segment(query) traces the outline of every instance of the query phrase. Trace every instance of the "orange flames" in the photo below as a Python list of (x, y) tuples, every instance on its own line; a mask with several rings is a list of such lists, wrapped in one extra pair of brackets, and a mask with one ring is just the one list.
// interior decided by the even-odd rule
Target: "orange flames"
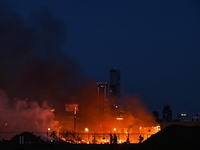
[[(99, 105), (94, 102), (97, 102), (95, 92), (88, 93), (90, 90), (85, 90), (82, 95), (79, 99), (83, 99), (82, 103), (79, 104), (79, 110), (76, 115), (76, 131), (75, 136), (70, 136), (80, 142), (87, 143), (109, 143), (109, 134), (113, 134), (116, 133), (118, 137), (118, 143), (122, 143), (126, 141), (128, 137), (131, 143), (139, 143), (139, 135), (144, 136), (144, 140), (146, 139), (160, 130), (158, 124), (150, 112), (148, 112), (147, 106), (142, 102), (138, 96), (127, 96), (121, 99), (125, 105), (118, 108), (112, 108), (106, 107), (106, 109), (99, 109)], [(74, 127), (74, 123), (73, 112), (66, 112), (65, 117), (65, 121), (62, 122), (62, 127), (61, 131), (65, 130), (66, 131), (71, 131), (73, 134)], [(80, 137), (79, 141), (76, 137)]]
[[(4, 124), (0, 125), (0, 128), (2, 125), (3, 132), (14, 131), (23, 132), (24, 130), (32, 132), (47, 132), (48, 127), (52, 129), (48, 132), (56, 131), (58, 137), (59, 137), (66, 141), (73, 143), (109, 143), (110, 134), (116, 134), (118, 138), (118, 143), (123, 143), (127, 141), (131, 143), (139, 143), (139, 135), (143, 135), (144, 140), (160, 130), (158, 124), (155, 120), (150, 111), (149, 113), (147, 107), (141, 100), (138, 96), (126, 96), (120, 99), (122, 104), (124, 105), (117, 108), (111, 108), (108, 103), (102, 107), (98, 104), (101, 100), (97, 95), (95, 89), (91, 85), (87, 85), (77, 96), (72, 96), (71, 101), (67, 100), (66, 104), (72, 104), (78, 108), (75, 114), (74, 111), (65, 111), (64, 108), (65, 104), (62, 104), (55, 101), (53, 104), (55, 105), (63, 105), (63, 111), (60, 111), (60, 107), (51, 108), (45, 103), (40, 107), (36, 101), (26, 101), (16, 100), (14, 101), (15, 107), (11, 108), (7, 97), (0, 93), (0, 103), (2, 107), (1, 114), (1, 119)], [(12, 117), (20, 119), (20, 121), (15, 121)], [(68, 105), (67, 110), (70, 110), (72, 105)], [(74, 119), (74, 115), (76, 115), (76, 119)], [(76, 123), (76, 126), (73, 125)]]

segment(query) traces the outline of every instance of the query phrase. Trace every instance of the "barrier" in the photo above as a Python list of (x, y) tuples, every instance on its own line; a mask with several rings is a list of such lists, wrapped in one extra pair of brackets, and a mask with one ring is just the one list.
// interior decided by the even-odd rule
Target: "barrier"
[[(76, 144), (82, 143), (87, 144), (109, 144), (110, 140), (110, 133), (74, 133), (70, 135), (68, 134), (67, 136), (59, 133), (57, 135), (58, 139), (62, 139), (64, 141)], [(139, 135), (143, 135), (142, 136), (144, 139), (145, 140), (151, 136), (153, 134), (143, 133), (111, 133), (113, 134), (111, 135), (116, 134), (118, 141), (119, 145), (121, 143), (126, 143), (128, 139), (129, 144), (130, 143), (138, 143), (139, 141)], [(6, 140), (11, 140), (11, 138), (18, 134), (18, 135), (22, 133), (23, 132), (0, 132), (2, 136), (1, 140), (3, 141), (3, 139)], [(33, 134), (37, 136), (39, 136), (44, 140), (51, 137), (47, 136), (47, 133), (45, 132), (30, 132)], [(23, 144), (24, 142), (24, 137), (20, 137), (20, 143)]]

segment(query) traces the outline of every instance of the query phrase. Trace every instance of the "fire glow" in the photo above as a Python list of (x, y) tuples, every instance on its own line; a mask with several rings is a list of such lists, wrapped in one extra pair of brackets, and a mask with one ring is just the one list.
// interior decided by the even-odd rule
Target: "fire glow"
[[(55, 131), (57, 137), (61, 138), (66, 141), (73, 143), (109, 143), (109, 135), (115, 133), (118, 137), (118, 142), (121, 143), (128, 139), (134, 143), (138, 143), (138, 138), (140, 134), (147, 137), (156, 132), (154, 129), (147, 130), (148, 135), (145, 134), (147, 127), (158, 126), (154, 119), (150, 114), (145, 104), (136, 96), (127, 96), (120, 99), (124, 106), (114, 105), (116, 108), (110, 108), (109, 99), (102, 101), (103, 94), (97, 97), (96, 82), (88, 79), (84, 73), (80, 70), (79, 65), (63, 53), (62, 45), (66, 39), (66, 32), (63, 21), (55, 17), (50, 10), (44, 9), (24, 20), (16, 13), (6, 9), (1, 9), (6, 11), (0, 11), (2, 16), (7, 15), (1, 19), (2, 23), (2, 32), (1, 37), (3, 40), (1, 47), (0, 63), (5, 65), (0, 65), (1, 74), (0, 86), (1, 84), (0, 95), (0, 121), (1, 119), (0, 128), (2, 132), (25, 132), (23, 131), (47, 133)], [(74, 104), (75, 111), (70, 107), (65, 107), (66, 104)], [(48, 128), (52, 129), (49, 132)], [(145, 127), (145, 132), (142, 131)]]
[[(141, 101), (141, 100), (134, 97), (126, 97), (128, 100), (126, 111), (122, 109), (108, 109), (105, 111), (99, 110), (98, 107), (93, 99), (94, 98), (92, 94), (88, 94), (89, 103), (84, 103), (76, 104), (68, 105), (67, 110), (71, 111), (65, 111), (60, 115), (55, 114), (58, 110), (50, 108), (45, 103), (43, 107), (38, 106), (37, 102), (31, 101), (26, 101), (14, 100), (15, 108), (9, 108), (8, 103), (8, 99), (4, 99), (4, 105), (2, 102), (2, 112), (1, 120), (5, 122), (2, 129), (7, 132), (17, 128), (14, 126), (18, 126), (17, 130), (23, 132), (24, 130), (32, 132), (43, 131), (48, 131), (50, 135), (54, 130), (57, 137), (67, 142), (74, 143), (83, 143), (88, 144), (92, 143), (99, 144), (108, 144), (109, 142), (110, 134), (116, 134), (118, 138), (118, 144), (123, 143), (129, 141), (129, 143), (139, 143), (139, 135), (143, 136), (144, 140), (148, 138), (153, 134), (157, 133), (160, 129), (157, 122), (155, 122), (153, 116), (146, 112), (147, 108)], [(15, 122), (11, 119), (14, 114), (20, 121)], [(70, 107), (73, 105), (75, 109)]]
[[(77, 138), (66, 138), (61, 136), (61, 139), (70, 143), (77, 144), (83, 143), (86, 144), (109, 144), (110, 140), (110, 133), (90, 133), (88, 128), (85, 128), (85, 132), (88, 132), (86, 133), (74, 133), (75, 136), (77, 136)], [(127, 130), (126, 133), (122, 132), (120, 133), (115, 131), (119, 131), (121, 129), (118, 129), (114, 128), (114, 133), (117, 135), (118, 139), (118, 144), (127, 143), (127, 142), (132, 143), (138, 143), (139, 141), (139, 136), (141, 135), (144, 139), (145, 140), (151, 136), (159, 131), (160, 131), (160, 126), (154, 126), (150, 127), (139, 127), (140, 133), (134, 133), (130, 132), (132, 131), (131, 127), (129, 130), (125, 129), (123, 130)]]
[[(129, 141), (129, 143), (139, 143), (139, 136), (142, 135), (145, 140), (153, 134), (157, 133), (160, 129), (157, 122), (155, 121), (153, 116), (147, 112), (147, 108), (140, 99), (133, 97), (126, 97), (127, 103), (126, 112), (122, 108), (115, 109), (99, 110), (98, 106), (93, 99), (95, 99), (95, 96), (91, 94), (85, 95), (80, 95), (84, 97), (89, 100), (80, 104), (75, 103), (71, 105), (67, 105), (67, 112), (66, 110), (61, 114), (57, 115), (58, 110), (55, 108), (50, 108), (46, 103), (41, 108), (35, 101), (14, 100), (15, 107), (9, 107), (9, 101), (6, 96), (2, 97), (3, 93), (1, 91), (1, 100), (4, 99), (4, 103), (2, 103), (1, 119), (4, 123), (2, 127), (3, 132), (15, 131), (15, 127), (18, 126), (17, 131), (21, 132), (25, 131), (36, 132), (46, 132), (48, 129), (49, 135), (54, 131), (55, 131), (57, 137), (67, 142), (74, 143), (83, 143), (88, 144), (92, 143), (99, 144), (109, 144), (110, 134), (116, 134), (118, 138), (118, 144), (123, 143)], [(15, 122), (12, 118), (13, 115), (17, 117), (20, 120)], [(73, 105), (75, 109), (71, 108)]]
[(76, 114), (76, 129), (73, 129), (73, 117), (74, 111), (72, 107), (74, 104), (70, 105), (66, 105), (68, 109), (68, 111), (70, 107), (71, 112), (69, 111), (67, 112), (68, 116), (68, 120), (66, 124), (62, 124), (62, 130), (68, 131), (63, 134), (60, 131), (60, 137), (66, 141), (73, 143), (83, 143), (87, 144), (91, 143), (100, 144), (109, 144), (110, 134), (116, 134), (118, 138), (118, 144), (123, 143), (128, 141), (130, 143), (139, 143), (139, 136), (142, 135), (145, 141), (148, 138), (152, 135), (160, 131), (160, 127), (156, 121), (154, 120), (153, 116), (148, 114), (145, 110), (147, 110), (145, 105), (141, 101), (141, 100), (134, 97), (125, 97), (133, 104), (136, 106), (130, 107), (131, 104), (128, 103), (128, 111), (123, 111), (123, 109), (109, 109), (105, 111), (98, 111), (98, 106), (95, 107), (94, 103), (88, 103), (86, 107), (83, 105), (76, 105), (76, 108), (80, 106), (79, 110)]

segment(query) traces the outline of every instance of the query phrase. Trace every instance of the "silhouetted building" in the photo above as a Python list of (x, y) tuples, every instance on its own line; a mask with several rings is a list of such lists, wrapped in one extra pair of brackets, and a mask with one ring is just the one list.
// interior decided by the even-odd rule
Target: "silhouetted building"
[(198, 111), (198, 114), (194, 117), (192, 118), (192, 122), (200, 122), (200, 113)]
[(169, 105), (165, 105), (167, 106), (164, 106), (163, 113), (163, 121), (167, 122), (171, 122), (172, 120), (172, 110), (170, 110), (170, 106)]
[(152, 113), (154, 117), (157, 122), (163, 122), (163, 119), (161, 119), (160, 120), (158, 111), (153, 111)]
[(110, 105), (116, 107), (116, 109), (119, 105), (120, 103), (120, 79), (121, 71), (119, 69), (115, 68), (114, 69), (110, 69)]
[(178, 114), (178, 121), (183, 122), (189, 122), (189, 114), (188, 116), (187, 112), (180, 112), (182, 113)]
[(153, 111), (152, 113), (154, 117), (156, 120), (157, 122), (159, 119), (159, 113), (157, 111)]
[(97, 82), (97, 97), (98, 109), (101, 110), (105, 110), (107, 109), (108, 101), (108, 86), (107, 82)]

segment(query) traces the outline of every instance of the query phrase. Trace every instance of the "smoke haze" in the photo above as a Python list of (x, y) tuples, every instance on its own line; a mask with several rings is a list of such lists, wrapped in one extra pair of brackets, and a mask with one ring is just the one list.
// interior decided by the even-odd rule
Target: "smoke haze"
[[(66, 35), (65, 25), (63, 21), (54, 16), (50, 9), (44, 8), (38, 13), (32, 13), (25, 21), (16, 13), (12, 9), (9, 5), (5, 4), (0, 1), (0, 75), (1, 103), (1, 116), (2, 124), (0, 125), (1, 129), (4, 128), (4, 123), (8, 123), (7, 129), (9, 127), (14, 130), (22, 129), (27, 130), (41, 130), (48, 127), (46, 126), (57, 124), (52, 122), (54, 119), (54, 114), (50, 112), (50, 108), (56, 108), (57, 111), (64, 111), (64, 107), (65, 103), (75, 103), (71, 98), (77, 94), (84, 75), (80, 76), (78, 72), (80, 70), (77, 64), (67, 56), (62, 54), (62, 47), (65, 43)], [(28, 97), (28, 101), (24, 100)]]
[(50, 10), (45, 8), (38, 13), (33, 13), (26, 21), (22, 20), (20, 16), (8, 8), (8, 9), (3, 8), (3, 4), (1, 4), (0, 17), (1, 15), (0, 24), (0, 53), (1, 51), (0, 60), (0, 86), (8, 95), (10, 99), (15, 98), (25, 99), (27, 97), (31, 100), (35, 100), (42, 102), (46, 99), (53, 101), (55, 99), (62, 100), (68, 96), (75, 94), (81, 80), (78, 71), (78, 65), (68, 57), (62, 54), (62, 46), (65, 42), (66, 38), (66, 34), (65, 25), (63, 21), (56, 18)]
[[(116, 116), (121, 115), (114, 111), (109, 110), (105, 113), (102, 113), (96, 109), (98, 108), (96, 101), (96, 82), (89, 80), (86, 75), (84, 75), (78, 65), (70, 58), (62, 53), (63, 46), (65, 43), (67, 35), (64, 22), (53, 15), (50, 9), (44, 8), (38, 13), (32, 13), (25, 21), (9, 7), (0, 1), (0, 86), (0, 102), (1, 116), (0, 114), (1, 123), (0, 127), (3, 131), (7, 122), (8, 124), (6, 128), (13, 131), (20, 131), (24, 130), (31, 131), (46, 131), (47, 127), (55, 128), (61, 125), (56, 120), (65, 120), (66, 123), (62, 125), (63, 128), (69, 130), (73, 130), (73, 114), (70, 112), (65, 112), (65, 104), (71, 104), (75, 103), (79, 104), (79, 111), (77, 114), (77, 128), (79, 132), (83, 131), (85, 127), (89, 127), (91, 132), (94, 132), (98, 130), (98, 132), (111, 132), (113, 127), (120, 127), (119, 121), (116, 120)], [(126, 121), (124, 121), (124, 125), (128, 127), (134, 127), (138, 129), (140, 125), (156, 124), (154, 120), (147, 111), (147, 107), (143, 104), (139, 98), (132, 96), (127, 96), (120, 101), (127, 102), (123, 108), (129, 110), (125, 115)], [(55, 114), (49, 111), (52, 108), (56, 109)]]
[(0, 127), (3, 132), (22, 132), (27, 131), (42, 132), (46, 131), (48, 127), (54, 128), (55, 129), (59, 124), (58, 122), (54, 120), (54, 114), (49, 111), (49, 106), (45, 103), (40, 107), (36, 101), (32, 101), (28, 103), (27, 101), (20, 100), (18, 99), (11, 103), (8, 99), (6, 93), (1, 90), (0, 89), (0, 94), (1, 118), (1, 125)]

